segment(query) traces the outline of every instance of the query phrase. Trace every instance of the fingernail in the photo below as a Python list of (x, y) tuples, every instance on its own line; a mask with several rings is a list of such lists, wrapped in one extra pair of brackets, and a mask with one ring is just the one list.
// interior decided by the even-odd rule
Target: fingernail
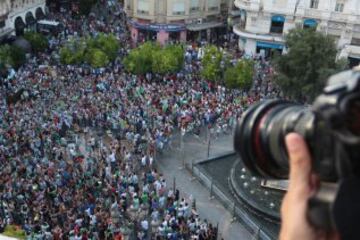
[(302, 141), (302, 136), (296, 133), (288, 133), (290, 134), (286, 135), (285, 139), (288, 150), (289, 151), (293, 151), (299, 149), (300, 145)]

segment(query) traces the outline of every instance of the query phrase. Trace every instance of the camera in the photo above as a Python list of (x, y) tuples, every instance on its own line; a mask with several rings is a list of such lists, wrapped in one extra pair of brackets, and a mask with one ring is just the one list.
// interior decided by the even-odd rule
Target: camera
[(327, 228), (334, 228), (333, 208), (340, 191), (341, 185), (347, 179), (360, 179), (360, 67), (345, 71), (331, 76), (322, 92), (309, 107), (285, 100), (268, 100), (255, 104), (248, 109), (237, 124), (234, 137), (234, 147), (247, 168), (255, 175), (268, 178), (283, 179), (289, 178), (289, 164), (288, 155), (285, 144), (285, 136), (291, 132), (296, 132), (303, 136), (306, 141), (312, 157), (312, 169), (319, 177), (321, 181), (321, 186), (317, 193), (309, 202), (309, 216), (312, 223), (317, 226)]

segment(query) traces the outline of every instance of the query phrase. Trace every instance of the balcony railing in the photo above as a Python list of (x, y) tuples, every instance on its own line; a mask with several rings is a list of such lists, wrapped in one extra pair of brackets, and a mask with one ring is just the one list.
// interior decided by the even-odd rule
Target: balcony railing
[(248, 10), (253, 11), (259, 11), (260, 9), (260, 7), (259, 2), (251, 0), (235, 0), (235, 6), (240, 9)]
[(336, 21), (345, 21), (345, 23), (348, 19), (348, 14), (346, 14), (339, 12), (331, 12), (331, 15), (330, 16), (331, 20)]
[(309, 8), (310, 9), (305, 9), (305, 17), (307, 17), (318, 18), (322, 16), (322, 12), (321, 10)]
[(247, 31), (240, 25), (242, 24), (235, 24), (233, 28), (235, 34), (239, 35), (240, 37), (254, 39), (264, 41), (265, 41), (284, 42), (284, 39), (283, 34), (271, 33), (255, 33)]

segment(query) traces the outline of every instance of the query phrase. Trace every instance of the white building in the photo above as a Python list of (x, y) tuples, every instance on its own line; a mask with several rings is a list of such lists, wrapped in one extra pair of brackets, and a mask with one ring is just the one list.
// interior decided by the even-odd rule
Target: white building
[(275, 49), (281, 52), (284, 52), (284, 36), (288, 31), (296, 26), (307, 27), (316, 27), (318, 31), (334, 36), (336, 40), (339, 52), (338, 57), (348, 57), (352, 60), (360, 59), (360, 0), (235, 0), (235, 6), (241, 10), (241, 21), (234, 26), (233, 30), (239, 37), (239, 47), (244, 50), (248, 54), (263, 53), (267, 55), (271, 53), (270, 49)]
[(6, 36), (12, 32), (14, 30), (9, 26), (10, 24), (10, 22), (8, 20), (8, 16), (10, 12), (10, 0), (0, 0), (0, 40), (5, 36)]
[(21, 34), (25, 28), (29, 28), (33, 27), (37, 20), (42, 19), (45, 15), (45, 0), (0, 0), (0, 40), (4, 37), (10, 34)]

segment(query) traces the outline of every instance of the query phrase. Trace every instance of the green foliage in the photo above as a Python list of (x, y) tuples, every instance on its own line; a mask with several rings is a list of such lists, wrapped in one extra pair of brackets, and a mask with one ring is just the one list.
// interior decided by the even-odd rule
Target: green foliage
[(204, 50), (204, 55), (202, 59), (202, 68), (201, 73), (202, 77), (208, 80), (214, 81), (218, 81), (220, 79), (221, 75), (221, 62), (223, 58), (223, 54), (217, 47), (213, 45), (208, 45)]
[(11, 46), (11, 52), (10, 54), (13, 62), (13, 66), (14, 68), (18, 68), (25, 63), (26, 59), (26, 57), (25, 53), (23, 49), (17, 46)]
[(106, 54), (102, 50), (95, 48), (91, 48), (86, 54), (85, 58), (87, 63), (89, 63), (92, 67), (97, 68), (102, 67), (108, 64), (109, 63), (109, 59)]
[(32, 50), (32, 51), (36, 53), (41, 52), (47, 49), (49, 44), (48, 45), (48, 41), (46, 37), (40, 33), (39, 33), (31, 31), (30, 32), (26, 32), (24, 35), (24, 38), (31, 44)]
[(117, 55), (120, 46), (119, 42), (113, 34), (105, 35), (107, 34), (101, 33), (94, 38), (88, 38), (87, 43), (88, 47), (93, 48), (97, 48), (104, 52), (110, 60), (110, 61), (114, 61)]
[(184, 62), (184, 54), (183, 49), (181, 45), (168, 45), (168, 46), (155, 52), (153, 56), (152, 69), (153, 72), (161, 74), (172, 73), (178, 72), (183, 66)]
[(11, 46), (9, 45), (3, 45), (1, 46), (0, 47), (0, 62), (3, 66), (8, 65), (14, 65), (13, 58), (12, 60), (11, 53)]
[(87, 63), (96, 68), (105, 66), (111, 61), (115, 60), (120, 46), (118, 41), (113, 34), (107, 35), (103, 34), (99, 34), (97, 37), (93, 38), (88, 37), (77, 40), (71, 40), (64, 46), (60, 50), (60, 60), (62, 64), (78, 64)]
[(124, 59), (124, 63), (126, 70), (135, 74), (144, 74), (148, 72), (158, 73), (160, 74), (173, 73), (179, 71), (182, 67), (184, 63), (184, 53), (183, 49), (181, 45), (169, 45), (163, 48), (160, 47), (160, 45), (150, 42), (146, 42), (137, 48), (131, 50), (128, 56)]
[(289, 49), (288, 53), (275, 59), (275, 64), (277, 73), (276, 80), (277, 83), (281, 88), (285, 95), (297, 100), (312, 100), (320, 93), (328, 77), (344, 68), (343, 61), (338, 63), (335, 62), (337, 52), (335, 43), (333, 38), (310, 28), (311, 29), (294, 29), (290, 31), (286, 37), (286, 44)]
[(71, 40), (64, 46), (60, 49), (60, 62), (63, 64), (70, 64), (68, 65), (76, 64), (80, 64), (85, 62), (85, 56), (87, 49), (86, 39), (81, 39), (77, 41), (75, 40)]
[(249, 60), (241, 60), (234, 66), (229, 67), (226, 69), (224, 77), (226, 86), (232, 88), (248, 89), (251, 87), (253, 78), (254, 69), (254, 65), (253, 61)]
[(5, 236), (12, 237), (19, 239), (26, 239), (26, 235), (25, 231), (14, 225), (7, 225), (5, 228), (3, 233)]
[(6, 44), (7, 45), (4, 45), (0, 46), (0, 64), (3, 68), (7, 65), (9, 65), (15, 68), (17, 68), (21, 66), (21, 65), (25, 63), (26, 58), (24, 50), (19, 47), (15, 46), (11, 46)]
[(160, 46), (154, 43), (150, 42), (146, 42), (137, 48), (131, 50), (128, 56), (124, 59), (124, 63), (126, 70), (135, 74), (144, 74), (152, 71), (153, 59), (154, 57), (160, 49)]

